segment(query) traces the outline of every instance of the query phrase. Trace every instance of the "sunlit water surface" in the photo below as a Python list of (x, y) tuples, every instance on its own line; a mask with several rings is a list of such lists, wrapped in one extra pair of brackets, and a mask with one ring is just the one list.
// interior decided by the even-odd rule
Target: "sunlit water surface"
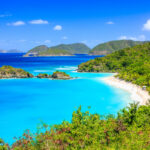
[(33, 132), (36, 132), (37, 127), (43, 122), (50, 124), (50, 125), (60, 123), (64, 120), (71, 121), (72, 113), (75, 110), (81, 105), (83, 110), (87, 110), (88, 106), (91, 106), (90, 113), (97, 113), (105, 115), (110, 113), (115, 115), (117, 111), (124, 107), (129, 101), (131, 101), (129, 93), (120, 89), (115, 88), (108, 85), (104, 83), (101, 79), (104, 77), (110, 76), (113, 74), (105, 73), (76, 73), (77, 65), (81, 63), (94, 58), (94, 56), (79, 55), (68, 57), (47, 57), (27, 58), (23, 58), (21, 54), (0, 54), (0, 66), (5, 65), (10, 65), (14, 67), (19, 67), (24, 69), (35, 75), (41, 73), (45, 73), (52, 74), (55, 70), (64, 71), (73, 77), (78, 77), (78, 79), (70, 80), (61, 80), (39, 79), (4, 79), (0, 80), (0, 137), (4, 139), (6, 142), (13, 143), (13, 137), (17, 137), (21, 136), (25, 129), (29, 129)]

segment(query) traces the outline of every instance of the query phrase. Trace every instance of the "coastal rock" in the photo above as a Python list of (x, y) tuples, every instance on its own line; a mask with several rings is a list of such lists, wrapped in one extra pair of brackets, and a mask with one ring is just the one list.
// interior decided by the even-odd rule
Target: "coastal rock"
[(24, 70), (19, 68), (15, 68), (11, 66), (2, 66), (0, 69), (0, 79), (9, 78), (33, 78), (33, 75), (28, 72), (27, 72)]
[(51, 75), (49, 75), (45, 73), (41, 73), (36, 76), (38, 78), (51, 78)]
[(53, 73), (51, 77), (53, 79), (58, 79), (67, 80), (72, 78), (67, 74), (64, 72), (57, 71)]

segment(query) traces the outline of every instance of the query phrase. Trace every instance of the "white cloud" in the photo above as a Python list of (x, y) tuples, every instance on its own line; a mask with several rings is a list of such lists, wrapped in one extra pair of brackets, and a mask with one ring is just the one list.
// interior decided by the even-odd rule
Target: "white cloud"
[(120, 36), (119, 39), (122, 40), (126, 40), (127, 38), (127, 36)]
[(67, 40), (69, 38), (65, 36), (62, 37), (63, 40)]
[(120, 35), (119, 40), (128, 40), (141, 41), (145, 41), (146, 39), (145, 35), (141, 35), (137, 37), (127, 36), (121, 36)]
[(44, 43), (47, 44), (52, 42), (49, 40), (45, 40)]
[(54, 30), (58, 30), (58, 31), (62, 30), (62, 26), (60, 25), (56, 25), (54, 28)]
[(25, 25), (25, 22), (21, 21), (15, 21), (17, 22), (9, 23), (6, 25), (13, 26), (20, 26)]
[(0, 14), (0, 18), (2, 18), (12, 16), (11, 14)]
[(141, 41), (145, 41), (146, 39), (145, 35), (140, 35), (139, 38)]
[(146, 20), (148, 21), (143, 25), (143, 30), (145, 30), (150, 31), (150, 19)]
[(19, 42), (26, 42), (28, 40), (19, 40)]
[(107, 22), (105, 23), (111, 25), (115, 23), (111, 21), (107, 21), (109, 22)]
[(39, 41), (34, 41), (36, 42), (32, 41), (37, 44), (41, 44), (41, 42)]
[(83, 41), (80, 42), (86, 44), (88, 43), (87, 40), (83, 40)]
[(50, 23), (46, 20), (38, 19), (40, 20), (32, 20), (28, 22), (31, 24), (46, 24)]
[(139, 39), (135, 37), (129, 37), (128, 39), (135, 41), (137, 41)]

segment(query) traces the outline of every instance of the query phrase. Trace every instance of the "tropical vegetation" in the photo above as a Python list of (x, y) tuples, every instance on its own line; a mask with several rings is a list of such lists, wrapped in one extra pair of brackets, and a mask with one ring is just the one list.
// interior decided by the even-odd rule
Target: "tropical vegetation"
[(138, 45), (130, 48), (126, 48), (112, 53), (107, 55), (108, 56), (96, 58), (87, 62), (83, 63), (79, 65), (78, 70), (80, 72), (114, 72), (118, 73), (117, 76), (118, 77), (127, 81), (131, 82), (140, 86), (146, 86), (148, 91), (150, 92), (150, 43), (146, 43), (142, 45)]
[(133, 47), (133, 46), (145, 43), (145, 42), (140, 41), (124, 40), (115, 40), (117, 41), (112, 41), (100, 44), (96, 46), (91, 50), (89, 54), (94, 55), (106, 55), (116, 51), (120, 50), (124, 48)]
[(65, 121), (60, 124), (50, 126), (44, 123), (42, 127), (36, 134), (33, 134), (28, 130), (19, 138), (14, 142), (12, 146), (9, 146), (2, 140), (0, 140), (0, 149), (7, 150), (8, 146), (11, 150), (71, 150), (77, 150), (81, 149), (90, 150), (98, 150), (96, 149), (105, 150), (128, 150), (126, 149), (133, 150), (150, 150), (150, 104), (148, 103), (144, 106), (140, 106), (136, 103), (132, 103), (127, 107), (118, 112), (117, 116), (111, 115), (107, 115), (105, 116), (97, 114), (92, 114), (88, 111), (82, 112), (81, 107), (78, 108), (78, 110), (73, 112), (72, 117), (72, 122)]
[(33, 76), (33, 75), (26, 71), (20, 68), (15, 68), (11, 66), (3, 66), (1, 67), (0, 68), (0, 79), (3, 78), (32, 78)]
[(82, 43), (76, 43), (72, 44), (62, 44), (51, 47), (48, 47), (44, 45), (42, 45), (35, 47), (27, 52), (24, 56), (31, 56), (29, 55), (33, 56), (31, 55), (36, 56), (60, 56), (71, 55), (69, 56), (76, 54), (88, 54), (91, 49), (89, 47)]
[(67, 79), (71, 79), (70, 75), (67, 74), (67, 73), (59, 71), (55, 71), (52, 75), (51, 78), (54, 79), (65, 79), (63, 80)]

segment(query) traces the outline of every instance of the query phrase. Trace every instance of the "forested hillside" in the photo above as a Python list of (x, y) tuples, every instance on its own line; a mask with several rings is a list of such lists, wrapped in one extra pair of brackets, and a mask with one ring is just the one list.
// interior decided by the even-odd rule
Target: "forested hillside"
[(69, 53), (76, 54), (88, 54), (90, 50), (90, 48), (86, 45), (82, 43), (76, 43), (72, 44), (61, 44), (50, 48), (54, 49), (52, 48), (57, 49), (62, 49), (68, 51)]
[(118, 72), (118, 77), (125, 80), (141, 86), (147, 86), (147, 90), (150, 91), (150, 43), (146, 43), (142, 45), (138, 45), (131, 48), (126, 48), (122, 50), (118, 51), (117, 51), (102, 58), (96, 58), (87, 62), (83, 63), (79, 65), (78, 70), (80, 72)]
[(109, 54), (118, 50), (122, 50), (120, 49), (131, 47), (139, 44), (143, 44), (144, 42), (139, 41), (125, 40), (115, 40), (117, 41), (112, 41), (100, 44), (93, 48), (90, 52), (90, 54), (95, 55), (104, 55)]
[(44, 46), (46, 45), (41, 45), (34, 48), (28, 51), (24, 56), (26, 56), (26, 57), (31, 55), (34, 56), (70, 56), (76, 54), (88, 54), (90, 50), (91, 49), (84, 44), (82, 43), (75, 43), (73, 44), (61, 44), (56, 46), (50, 47)]

